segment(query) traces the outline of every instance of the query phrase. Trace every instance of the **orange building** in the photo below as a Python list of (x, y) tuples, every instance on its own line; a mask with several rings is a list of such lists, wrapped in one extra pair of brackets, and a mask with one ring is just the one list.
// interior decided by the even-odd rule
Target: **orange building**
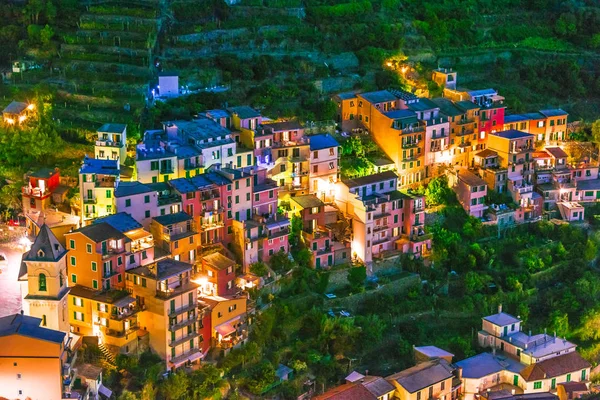
[(131, 239), (107, 223), (98, 223), (81, 228), (65, 235), (69, 252), (67, 265), (69, 286), (81, 285), (96, 290), (108, 290), (115, 287), (125, 287), (123, 280), (128, 250)]
[(151, 221), (150, 230), (154, 238), (155, 246), (171, 255), (172, 258), (178, 261), (188, 262), (192, 264), (196, 263), (197, 249), (201, 246), (200, 235), (193, 221), (193, 217), (183, 211), (178, 213), (170, 214), (156, 217)]
[(145, 310), (139, 314), (138, 320), (141, 328), (150, 332), (150, 348), (165, 360), (168, 368), (175, 369), (187, 363), (195, 362), (205, 356), (203, 342), (210, 338), (204, 338), (200, 326), (197, 294), (199, 286), (191, 281), (192, 265), (171, 259), (164, 259), (155, 263), (128, 270), (126, 274), (127, 289), (137, 301), (138, 305)]
[(0, 398), (15, 399), (31, 399), (60, 400), (66, 398), (71, 389), (73, 378), (73, 372), (70, 364), (72, 357), (69, 346), (71, 338), (62, 332), (41, 327), (42, 319), (18, 314), (0, 317)]

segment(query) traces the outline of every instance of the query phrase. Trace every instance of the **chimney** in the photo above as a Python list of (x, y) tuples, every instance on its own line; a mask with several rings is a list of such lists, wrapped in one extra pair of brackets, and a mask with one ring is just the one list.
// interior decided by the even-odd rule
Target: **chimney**
[(365, 376), (368, 376), (368, 371), (369, 373), (368, 369), (366, 370), (365, 371)]
[(532, 331), (530, 329), (529, 331), (529, 337), (533, 336), (532, 335)]
[(502, 313), (502, 304), (499, 304), (498, 309), (498, 313)]

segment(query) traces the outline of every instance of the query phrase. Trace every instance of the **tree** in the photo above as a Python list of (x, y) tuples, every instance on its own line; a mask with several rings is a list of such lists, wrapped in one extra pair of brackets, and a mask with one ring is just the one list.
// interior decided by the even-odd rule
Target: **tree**
[(47, 47), (50, 43), (54, 35), (54, 30), (47, 23), (44, 28), (40, 31), (40, 38), (42, 45)]
[(275, 370), (273, 366), (270, 362), (265, 360), (259, 364), (250, 369), (249, 376), (246, 381), (246, 385), (252, 394), (258, 395), (262, 394), (270, 385), (274, 383), (276, 377)]
[(554, 310), (550, 315), (549, 319), (549, 323), (550, 329), (560, 336), (565, 336), (569, 334), (569, 321), (568, 314), (562, 312), (558, 310)]
[(432, 179), (427, 186), (426, 191), (425, 189), (426, 202), (428, 206), (432, 206), (446, 204), (452, 198), (453, 194), (452, 190), (448, 187), (448, 179), (446, 175), (442, 175)]
[(294, 247), (299, 245), (302, 231), (303, 227), (303, 222), (301, 217), (295, 214), (293, 214), (290, 223), (290, 233), (288, 238), (290, 246)]
[(350, 285), (353, 290), (359, 290), (363, 288), (367, 277), (366, 267), (362, 265), (361, 266), (351, 267), (348, 272), (347, 278)]
[(167, 400), (176, 400), (183, 399), (186, 395), (188, 391), (189, 387), (189, 378), (187, 374), (182, 371), (178, 371), (177, 373), (171, 374), (167, 380), (163, 383), (162, 387), (162, 391)]
[(257, 276), (262, 277), (266, 276), (268, 274), (269, 270), (267, 266), (267, 265), (262, 262), (255, 262), (257, 263), (252, 263), (249, 268), (251, 273)]
[(144, 384), (140, 396), (140, 400), (154, 400), (156, 399), (158, 394), (158, 390), (154, 383), (150, 381), (149, 381)]
[(220, 398), (221, 389), (227, 386), (227, 381), (223, 377), (223, 371), (215, 366), (207, 363), (203, 368), (192, 373), (190, 377), (190, 386), (192, 397), (195, 399), (216, 399)]
[(293, 261), (289, 259), (289, 254), (283, 251), (279, 251), (271, 256), (269, 262), (272, 269), (279, 274), (284, 274), (291, 270), (295, 265)]
[(120, 395), (118, 398), (118, 400), (138, 400), (138, 397), (133, 393), (127, 390), (124, 390)]

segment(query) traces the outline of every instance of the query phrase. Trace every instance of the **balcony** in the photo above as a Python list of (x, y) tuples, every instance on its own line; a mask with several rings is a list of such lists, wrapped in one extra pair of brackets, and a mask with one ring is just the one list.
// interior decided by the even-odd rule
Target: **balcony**
[(291, 173), (291, 177), (296, 178), (294, 177), (299, 177), (308, 175), (309, 173), (310, 172), (306, 170), (306, 171), (293, 172)]
[(38, 187), (33, 187), (25, 186), (23, 187), (22, 188), (22, 195), (24, 196), (41, 198), (50, 195), (50, 191), (46, 189), (44, 190)]
[(192, 331), (192, 332), (180, 338), (173, 341), (171, 339), (169, 342), (169, 346), (171, 347), (175, 347), (182, 344), (187, 342), (195, 338), (200, 336), (200, 333), (196, 331)]
[(109, 147), (119, 147), (117, 148), (123, 147), (124, 143), (120, 141), (114, 141), (106, 139), (98, 139), (100, 140), (96, 140), (95, 144), (96, 146)]
[(512, 154), (518, 154), (523, 152), (532, 151), (535, 149), (531, 146), (524, 145), (526, 146), (511, 146), (509, 153)]
[(425, 130), (424, 126), (419, 126), (415, 127), (408, 127), (401, 129), (400, 129), (402, 134), (411, 134), (415, 133), (422, 132)]
[(533, 185), (520, 185), (522, 186), (517, 186), (513, 187), (513, 189), (516, 193), (523, 194), (533, 192)]
[(97, 202), (98, 201), (94, 198), (84, 198), (83, 201), (84, 204), (96, 204)]
[(458, 137), (463, 136), (472, 135), (474, 132), (475, 134), (474, 129), (467, 129), (463, 130), (454, 134), (454, 135)]
[(183, 321), (169, 326), (168, 330), (172, 332), (174, 332), (178, 330), (194, 324), (196, 323), (198, 319), (198, 315), (194, 313), (191, 317)]
[(373, 228), (373, 232), (377, 232), (391, 228), (390, 227), (390, 225), (386, 224), (382, 224), (384, 225), (377, 225)]
[(180, 355), (174, 358), (171, 358), (170, 362), (174, 365), (178, 365), (183, 363), (190, 359), (197, 359), (199, 353), (201, 356), (201, 352), (199, 348), (195, 348), (191, 349), (187, 352)]
[(418, 141), (408, 141), (404, 142), (403, 140), (402, 147), (403, 149), (414, 148), (418, 147), (420, 142)]
[(95, 187), (108, 188), (116, 188), (116, 180), (114, 179), (104, 179), (100, 180), (97, 180), (95, 183)]
[(385, 243), (389, 242), (393, 237), (391, 236), (387, 236), (373, 241), (372, 244), (374, 246)]
[[(119, 272), (115, 270), (111, 270), (107, 271), (103, 271), (102, 278), (104, 279), (108, 279), (119, 274)], [(103, 257), (104, 259), (104, 256)]]
[(171, 194), (169, 195), (163, 196), (159, 196), (158, 199), (158, 205), (160, 206), (181, 202), (181, 196), (177, 194)]
[(109, 248), (103, 251), (102, 252), (102, 258), (104, 259), (109, 258), (115, 255), (121, 254), (125, 252), (125, 248), (124, 247), (122, 248)]
[(171, 242), (179, 240), (193, 235), (197, 233), (196, 228), (192, 225), (188, 226), (174, 226), (170, 231), (167, 229), (163, 229), (163, 238), (167, 241), (171, 241)]
[(104, 334), (111, 337), (118, 338), (122, 338), (127, 336), (135, 332), (140, 329), (140, 327), (138, 323), (136, 323), (131, 325), (128, 329), (124, 330), (118, 330), (110, 329), (106, 328), (104, 331)]
[(446, 150), (449, 148), (449, 145), (447, 144), (442, 145), (438, 143), (437, 145), (432, 145), (430, 149), (430, 152), (438, 152)]
[(432, 234), (413, 234), (411, 235), (410, 236), (410, 240), (413, 242), (421, 242), (429, 240), (431, 240), (433, 236)]
[(456, 122), (457, 125), (463, 125), (470, 124), (475, 122), (475, 120), (470, 118), (462, 118), (457, 121)]
[(418, 159), (421, 155), (419, 154), (409, 154), (404, 156), (403, 155), (402, 160), (403, 162), (412, 161), (414, 161)]
[(202, 231), (206, 231), (219, 228), (224, 227), (224, 222), (222, 221), (212, 221), (210, 222), (201, 222), (200, 229)]
[(136, 306), (129, 307), (125, 307), (120, 311), (122, 312), (115, 312), (111, 313), (110, 318), (112, 320), (121, 321), (130, 317), (136, 314), (141, 311), (145, 310), (145, 306), (141, 306), (135, 305)]
[(173, 167), (169, 166), (167, 167), (161, 167), (159, 173), (164, 175), (169, 174), (173, 174), (174, 172), (174, 171)]

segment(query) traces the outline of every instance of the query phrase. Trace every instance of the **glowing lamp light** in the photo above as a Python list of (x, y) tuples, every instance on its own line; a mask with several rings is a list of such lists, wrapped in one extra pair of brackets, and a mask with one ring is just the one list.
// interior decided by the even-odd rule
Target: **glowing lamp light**
[(389, 67), (393, 66), (392, 65), (392, 62), (389, 62), (389, 61), (385, 64)]
[(19, 239), (19, 245), (20, 245), (26, 249), (30, 249), (32, 242), (26, 237), (21, 237), (21, 239)]
[(28, 110), (32, 110), (35, 109), (35, 104), (29, 104), (27, 107)]
[(24, 116), (19, 116), (19, 123), (22, 123), (26, 118), (26, 116), (22, 115)]
[(14, 119), (10, 118), (6, 118), (6, 122), (9, 124), (11, 124), (11, 125), (15, 123)]
[(401, 70), (402, 74), (404, 74), (408, 71), (408, 67), (407, 66), (403, 66)]

